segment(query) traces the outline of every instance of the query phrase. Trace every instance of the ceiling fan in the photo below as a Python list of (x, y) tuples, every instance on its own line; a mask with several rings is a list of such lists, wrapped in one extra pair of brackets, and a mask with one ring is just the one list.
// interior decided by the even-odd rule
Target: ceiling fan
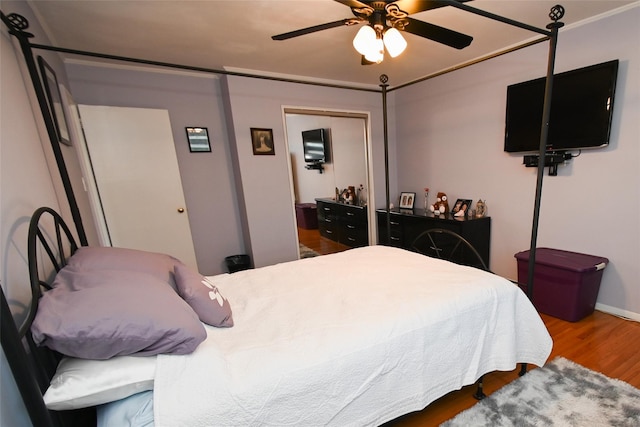
[[(447, 6), (447, 2), (436, 0), (397, 0), (393, 1), (343, 0), (333, 0), (351, 8), (355, 18), (348, 18), (272, 36), (272, 40), (284, 40), (336, 27), (357, 25), (363, 23), (367, 23), (358, 32), (353, 41), (354, 47), (362, 56), (362, 64), (379, 63), (383, 61), (385, 48), (391, 57), (397, 57), (406, 47), (406, 42), (400, 33), (400, 30), (438, 42), (457, 49), (463, 49), (471, 43), (472, 37), (455, 31), (409, 17), (409, 15), (424, 11)], [(471, 0), (457, 0), (463, 2)]]

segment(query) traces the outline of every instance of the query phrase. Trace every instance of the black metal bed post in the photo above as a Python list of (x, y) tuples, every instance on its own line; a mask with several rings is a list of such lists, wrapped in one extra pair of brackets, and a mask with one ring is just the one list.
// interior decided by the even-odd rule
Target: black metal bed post
[(46, 407), (42, 398), (42, 392), (35, 376), (29, 374), (31, 369), (28, 357), (24, 348), (19, 334), (3, 291), (0, 287), (0, 313), (1, 317), (0, 328), (0, 341), (8, 363), (14, 376), (15, 382), (25, 405), (30, 419), (34, 426), (51, 427), (55, 425), (50, 413)]
[(549, 37), (550, 42), (543, 112), (539, 150), (539, 159), (537, 173), (537, 179), (530, 248), (527, 283), (527, 296), (531, 301), (533, 297), (533, 282), (535, 266), (535, 258), (542, 186), (545, 164), (545, 155), (551, 106), (551, 98), (553, 83), (553, 77), (558, 31), (564, 24), (558, 21), (564, 16), (565, 10), (563, 6), (559, 5), (552, 6), (548, 16), (553, 22), (547, 25), (546, 30), (539, 28), (488, 12), (454, 0), (441, 0), (448, 5), (463, 10), (510, 25), (542, 34)]
[(385, 206), (386, 216), (387, 244), (391, 245), (390, 215), (390, 190), (389, 167), (388, 136), (387, 105), (387, 90), (389, 77), (385, 74), (380, 75), (380, 86), (382, 90), (383, 124), (384, 154), (385, 154)]
[(564, 15), (564, 8), (559, 5), (552, 7), (549, 16), (554, 22), (547, 25), (547, 28), (551, 31), (549, 47), (547, 72), (542, 120), (537, 173), (537, 179), (534, 210), (531, 234), (527, 282), (527, 295), (530, 300), (533, 300), (533, 284), (535, 268), (535, 262), (540, 209), (543, 179), (545, 166), (545, 156), (551, 107), (554, 68), (557, 45), (558, 29), (565, 25), (560, 20)]
[(34, 35), (25, 31), (29, 27), (28, 20), (20, 15), (13, 13), (7, 16), (0, 12), (2, 20), (9, 29), (9, 33), (14, 36), (19, 42), (38, 102), (45, 124), (55, 158), (69, 205), (71, 213), (81, 245), (86, 246), (88, 244), (82, 220), (61, 149), (59, 144), (57, 131), (50, 112), (48, 103), (37, 69), (34, 59), (31, 44), (29, 40)]

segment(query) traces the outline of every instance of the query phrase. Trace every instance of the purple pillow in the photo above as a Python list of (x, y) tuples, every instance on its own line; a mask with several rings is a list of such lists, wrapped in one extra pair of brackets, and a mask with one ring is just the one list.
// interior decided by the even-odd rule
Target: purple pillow
[(174, 266), (181, 262), (170, 255), (125, 248), (113, 247), (80, 247), (69, 260), (68, 265), (76, 270), (122, 270), (146, 273), (168, 283), (175, 289), (175, 283), (173, 275)]
[(189, 354), (206, 338), (206, 331), (193, 310), (163, 281), (149, 274), (133, 271), (110, 270), (80, 271), (68, 266), (60, 271), (53, 283), (53, 289), (44, 293), (39, 302), (38, 310), (32, 326), (33, 337), (37, 344), (44, 345), (66, 355), (86, 359), (107, 359), (120, 355)]
[(177, 264), (175, 267), (175, 277), (178, 293), (191, 307), (198, 315), (201, 321), (215, 327), (229, 327), (233, 326), (232, 310), (228, 301), (219, 292), (216, 286), (206, 278), (200, 274), (193, 271), (183, 264)]

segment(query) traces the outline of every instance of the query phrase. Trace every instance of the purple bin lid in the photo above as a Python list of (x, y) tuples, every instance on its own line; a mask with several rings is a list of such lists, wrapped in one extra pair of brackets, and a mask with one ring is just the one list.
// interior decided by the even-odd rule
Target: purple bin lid
[[(537, 248), (535, 259), (536, 265), (544, 265), (572, 271), (579, 272), (584, 272), (600, 270), (605, 268), (609, 261), (608, 259), (603, 257), (579, 253), (555, 249), (545, 248)], [(518, 260), (528, 262), (529, 258), (529, 250), (518, 253), (514, 255)]]

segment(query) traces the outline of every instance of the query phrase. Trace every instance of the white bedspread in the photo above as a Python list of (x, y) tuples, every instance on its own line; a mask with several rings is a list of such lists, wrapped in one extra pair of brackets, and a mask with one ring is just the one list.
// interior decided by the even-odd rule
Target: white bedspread
[(212, 278), (233, 309), (235, 326), (228, 329), (207, 327), (208, 337), (193, 354), (184, 356), (159, 355), (154, 392), (155, 426), (160, 427), (263, 426), (353, 426), (376, 425), (425, 406), (448, 392), (472, 383), (484, 373), (497, 370), (514, 370), (519, 361), (542, 366), (551, 352), (552, 341), (539, 316), (522, 291), (510, 282), (495, 275), (390, 247), (374, 246), (350, 250), (339, 254), (306, 259)]

